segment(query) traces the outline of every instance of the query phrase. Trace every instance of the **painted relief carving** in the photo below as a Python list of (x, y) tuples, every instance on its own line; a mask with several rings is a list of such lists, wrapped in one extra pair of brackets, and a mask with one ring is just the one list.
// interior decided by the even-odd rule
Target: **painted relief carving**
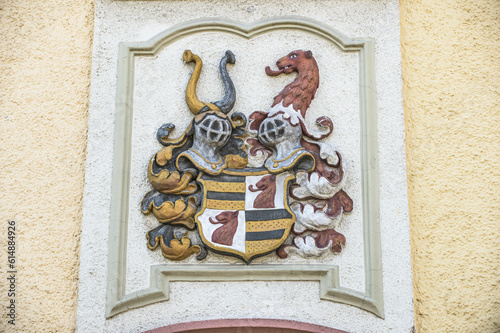
[(274, 252), (282, 259), (293, 253), (306, 257), (319, 256), (328, 251), (340, 253), (346, 242), (345, 236), (336, 231), (344, 212), (350, 212), (353, 208), (352, 198), (342, 189), (344, 174), (341, 154), (323, 140), (333, 132), (333, 122), (326, 115), (316, 119), (315, 128), (307, 128), (305, 121), (306, 114), (319, 86), (319, 69), (311, 51), (294, 51), (276, 61), (277, 71), (268, 67), (264, 70), (269, 77), (297, 72), (297, 77), (276, 96), (269, 110), (250, 113), (248, 129), (245, 114), (238, 112), (230, 114), (236, 99), (236, 91), (227, 69), (227, 64), (235, 64), (235, 57), (231, 51), (226, 52), (220, 63), (220, 71), (226, 94), (219, 102), (207, 103), (199, 101), (196, 92), (196, 85), (202, 69), (202, 59), (187, 49), (182, 56), (186, 63), (195, 62), (195, 67), (186, 89), (186, 102), (194, 117), (182, 135), (174, 140), (169, 136), (176, 126), (164, 123), (157, 132), (157, 139), (164, 147), (151, 158), (148, 168), (148, 179), (154, 189), (146, 194), (141, 205), (142, 213), (156, 216), (161, 225), (147, 232), (148, 246), (153, 251), (159, 246), (163, 255), (170, 260), (182, 260), (195, 253), (200, 261), (208, 255), (208, 251), (238, 257), (248, 264), (257, 257)]

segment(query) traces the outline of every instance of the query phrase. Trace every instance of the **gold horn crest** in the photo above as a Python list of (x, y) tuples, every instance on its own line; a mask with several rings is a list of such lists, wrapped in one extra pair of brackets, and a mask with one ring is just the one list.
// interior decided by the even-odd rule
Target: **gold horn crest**
[(189, 108), (194, 115), (198, 115), (202, 111), (220, 111), (219, 107), (218, 107), (212, 103), (204, 103), (200, 101), (197, 96), (196, 89), (199, 77), (202, 69), (203, 63), (200, 57), (194, 54), (189, 50), (185, 50), (183, 54), (183, 59), (186, 63), (195, 62), (195, 68), (188, 83), (186, 88), (185, 95), (186, 102)]

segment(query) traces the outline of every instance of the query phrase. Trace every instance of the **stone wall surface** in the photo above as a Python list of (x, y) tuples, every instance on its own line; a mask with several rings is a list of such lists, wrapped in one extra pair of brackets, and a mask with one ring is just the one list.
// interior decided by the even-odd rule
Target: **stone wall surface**
[(500, 208), (498, 200), (500, 189), (499, 157), (500, 139), (499, 125), (500, 119), (500, 4), (499, 0), (463, 1), (402, 1), (400, 9), (406, 130), (408, 184), (412, 245), (416, 325), (419, 332), (500, 332)]
[[(0, 301), (1, 307), (0, 332), (69, 332), (75, 329), (75, 322), (79, 259), (79, 239), (81, 223), (87, 129), (88, 95), (89, 90), (93, 25), (93, 0), (77, 1), (57, 0), (31, 1), (0, 1), (0, 74), (1, 78), (0, 101), (0, 157), (1, 165), (0, 192), (1, 246)], [(5, 311), (6, 301), (6, 244), (7, 220), (13, 218), (17, 219), (17, 268), (18, 274), (16, 300), (18, 318), (14, 327), (6, 323)]]
[[(238, 318), (278, 318), (319, 324), (352, 332), (393, 331), (408, 332), (413, 325), (413, 314), (405, 155), (398, 2), (394, 0), (349, 2), (340, 0), (309, 3), (297, 0), (242, 2), (236, 0), (220, 2), (191, 1), (120, 1), (96, 0), (96, 10), (84, 207), (82, 227), (77, 326), (79, 332), (140, 332), (163, 325), (199, 320)], [(162, 146), (155, 140), (157, 128), (167, 122), (177, 125), (171, 137), (178, 137), (193, 117), (186, 105), (184, 91), (192, 66), (182, 62), (181, 55), (186, 48), (203, 58), (204, 65), (198, 85), (199, 99), (205, 101), (222, 95), (217, 69), (220, 56), (227, 49), (231, 49), (238, 60), (228, 69), (236, 87), (236, 103), (233, 109), (249, 116), (254, 110), (268, 110), (275, 95), (295, 77), (285, 75), (275, 79), (265, 75), (264, 68), (292, 50), (311, 50), (318, 64), (321, 84), (304, 120), (310, 126), (322, 115), (330, 116), (336, 126), (333, 136), (324, 140), (341, 150), (347, 172), (345, 189), (356, 203), (356, 209), (343, 217), (338, 229), (349, 240), (341, 254), (306, 259), (294, 254), (282, 260), (274, 253), (257, 259), (247, 266), (237, 259), (212, 253), (200, 262), (191, 257), (177, 264), (148, 249), (144, 235), (158, 224), (151, 215), (146, 216), (139, 211), (139, 203), (150, 188), (146, 173), (149, 158)], [(319, 284), (300, 272), (320, 264), (339, 271), (338, 289), (331, 292), (338, 296), (349, 287), (349, 299), (359, 299), (358, 307), (371, 303), (372, 289), (383, 290), (383, 319), (363, 309), (319, 296)], [(325, 38), (328, 33), (314, 33), (324, 25), (351, 38), (372, 38), (374, 43), (373, 56), (343, 51)], [(132, 63), (123, 51), (132, 42), (134, 50), (142, 50), (142, 43), (172, 34), (187, 25), (197, 27), (196, 31), (186, 30), (150, 57), (140, 51)], [(267, 21), (272, 30), (246, 38), (234, 32), (227, 34), (226, 23), (250, 26)], [(371, 170), (376, 170), (376, 153), (380, 171), (373, 172), (383, 186), (361, 184)], [(377, 226), (367, 224), (373, 211), (374, 221), (380, 221), (380, 251), (370, 247), (378, 235)], [(268, 280), (247, 275), (255, 268), (275, 272)], [(183, 270), (171, 284), (161, 283), (161, 295), (151, 281), (168, 280), (175, 270)], [(224, 24), (225, 30), (199, 31), (208, 20)], [(364, 116), (363, 109), (385, 121), (377, 124)], [(366, 148), (366, 152), (375, 152), (372, 159), (365, 154), (365, 138), (380, 145)], [(370, 187), (380, 192), (371, 202), (365, 189)], [(374, 71), (374, 81), (361, 79), (369, 71)], [(370, 99), (365, 87), (377, 92), (376, 98)], [(133, 68), (133, 80), (122, 74), (132, 72), (126, 68)], [(308, 30), (300, 30), (300, 22), (307, 22)], [(124, 86), (133, 88), (133, 93), (124, 94)], [(381, 260), (381, 269), (368, 261)], [(380, 273), (384, 279), (372, 278), (372, 272)], [(370, 135), (367, 128), (379, 130), (377, 134)], [(362, 108), (366, 99), (372, 108)], [(214, 272), (207, 278), (202, 270)], [(103, 317), (104, 307), (111, 318)], [(120, 125), (125, 117), (130, 125)], [(159, 267), (165, 272), (159, 275), (155, 267)], [(368, 59), (370, 65), (364, 67), (364, 59)]]

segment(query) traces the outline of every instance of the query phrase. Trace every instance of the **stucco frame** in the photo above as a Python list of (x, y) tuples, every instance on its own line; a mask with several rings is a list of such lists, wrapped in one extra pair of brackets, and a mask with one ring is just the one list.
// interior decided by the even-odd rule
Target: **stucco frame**
[[(379, 198), (377, 124), (374, 40), (368, 38), (352, 39), (321, 23), (300, 17), (280, 17), (260, 21), (250, 24), (244, 24), (225, 19), (201, 19), (174, 26), (144, 42), (134, 43), (120, 43), (119, 48), (112, 184), (107, 287), (106, 314), (107, 318), (130, 309), (169, 299), (169, 282), (174, 281), (210, 281), (287, 280), (320, 281), (320, 299), (349, 304), (371, 312), (383, 319), (382, 265), (381, 256), (379, 216)], [(136, 56), (154, 56), (169, 44), (188, 35), (208, 31), (234, 34), (248, 39), (270, 31), (288, 29), (301, 30), (317, 35), (330, 42), (344, 52), (359, 52), (359, 68), (361, 149), (363, 232), (365, 274), (365, 293), (342, 287), (339, 282), (339, 267), (335, 265), (181, 265), (151, 265), (150, 287), (125, 295), (131, 151), (134, 81), (134, 62)]]

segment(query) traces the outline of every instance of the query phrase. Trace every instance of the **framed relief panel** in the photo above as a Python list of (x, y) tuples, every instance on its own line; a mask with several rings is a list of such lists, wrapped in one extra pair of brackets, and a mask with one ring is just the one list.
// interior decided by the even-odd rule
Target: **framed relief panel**
[[(84, 331), (90, 329), (139, 331), (186, 321), (237, 318), (293, 319), (348, 331), (388, 330), (394, 327), (410, 329), (413, 324), (411, 280), (405, 174), (397, 1), (383, 8), (367, 2), (362, 9), (350, 3), (325, 2), (331, 15), (313, 15), (315, 8), (304, 9), (302, 15), (282, 15), (282, 3), (247, 6), (243, 12), (236, 1), (221, 5), (235, 15), (208, 15), (199, 2), (102, 2), (97, 7), (83, 237), (78, 327)], [(372, 15), (384, 13), (385, 22)]]

